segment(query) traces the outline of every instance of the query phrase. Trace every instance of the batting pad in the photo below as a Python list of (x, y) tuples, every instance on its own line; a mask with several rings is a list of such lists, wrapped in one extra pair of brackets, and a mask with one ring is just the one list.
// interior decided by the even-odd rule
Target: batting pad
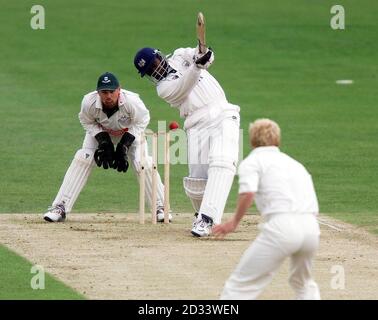
[(207, 179), (184, 177), (183, 182), (183, 184), (186, 194), (190, 199), (195, 212), (199, 212), (203, 197), (205, 190)]
[(233, 182), (234, 175), (234, 171), (227, 168), (217, 167), (210, 167), (208, 171), (208, 178), (205, 191), (199, 213), (204, 214), (212, 218), (215, 224), (219, 224), (221, 221), (226, 202)]
[(66, 210), (66, 214), (70, 212), (81, 191), (85, 185), (89, 176), (94, 165), (93, 156), (93, 151), (83, 150), (85, 149), (79, 149), (76, 153), (65, 175), (63, 182), (57, 195), (53, 203), (53, 206), (59, 204), (64, 204)]

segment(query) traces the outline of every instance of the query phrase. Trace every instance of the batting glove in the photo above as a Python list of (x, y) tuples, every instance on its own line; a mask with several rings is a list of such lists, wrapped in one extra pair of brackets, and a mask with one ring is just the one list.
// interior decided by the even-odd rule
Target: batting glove
[(204, 69), (208, 69), (210, 67), (214, 60), (214, 53), (211, 48), (209, 48), (206, 53), (198, 57), (199, 56), (195, 56), (195, 62), (198, 68)]

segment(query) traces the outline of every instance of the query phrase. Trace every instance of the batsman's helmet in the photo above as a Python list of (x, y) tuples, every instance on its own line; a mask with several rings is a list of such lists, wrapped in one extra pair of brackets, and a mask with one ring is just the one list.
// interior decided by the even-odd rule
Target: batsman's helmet
[(166, 78), (169, 73), (175, 71), (169, 64), (166, 56), (157, 49), (149, 48), (141, 48), (137, 53), (134, 59), (134, 64), (142, 78), (146, 75), (149, 80), (150, 80), (155, 84), (162, 80)]
[(139, 73), (143, 78), (146, 73), (153, 65), (156, 57), (160, 58), (159, 51), (159, 50), (147, 47), (140, 49), (136, 54), (134, 60), (134, 64)]

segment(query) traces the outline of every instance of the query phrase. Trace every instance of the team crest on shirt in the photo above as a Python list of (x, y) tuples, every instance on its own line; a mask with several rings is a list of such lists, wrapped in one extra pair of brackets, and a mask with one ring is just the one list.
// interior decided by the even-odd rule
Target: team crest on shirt
[(124, 123), (128, 121), (129, 117), (126, 115), (124, 115), (122, 116), (118, 119), (119, 124), (120, 123)]

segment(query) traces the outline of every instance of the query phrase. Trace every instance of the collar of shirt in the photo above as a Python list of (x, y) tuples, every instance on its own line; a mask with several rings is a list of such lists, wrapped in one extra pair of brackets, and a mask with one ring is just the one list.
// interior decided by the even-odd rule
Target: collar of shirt
[[(126, 101), (124, 96), (121, 91), (119, 96), (118, 103), (118, 107), (119, 107), (125, 104)], [(99, 109), (102, 109), (102, 104), (101, 99), (98, 93), (97, 95), (95, 107)]]
[(280, 152), (280, 149), (276, 146), (263, 146), (255, 148), (254, 148), (252, 152), (254, 154), (262, 152)]

